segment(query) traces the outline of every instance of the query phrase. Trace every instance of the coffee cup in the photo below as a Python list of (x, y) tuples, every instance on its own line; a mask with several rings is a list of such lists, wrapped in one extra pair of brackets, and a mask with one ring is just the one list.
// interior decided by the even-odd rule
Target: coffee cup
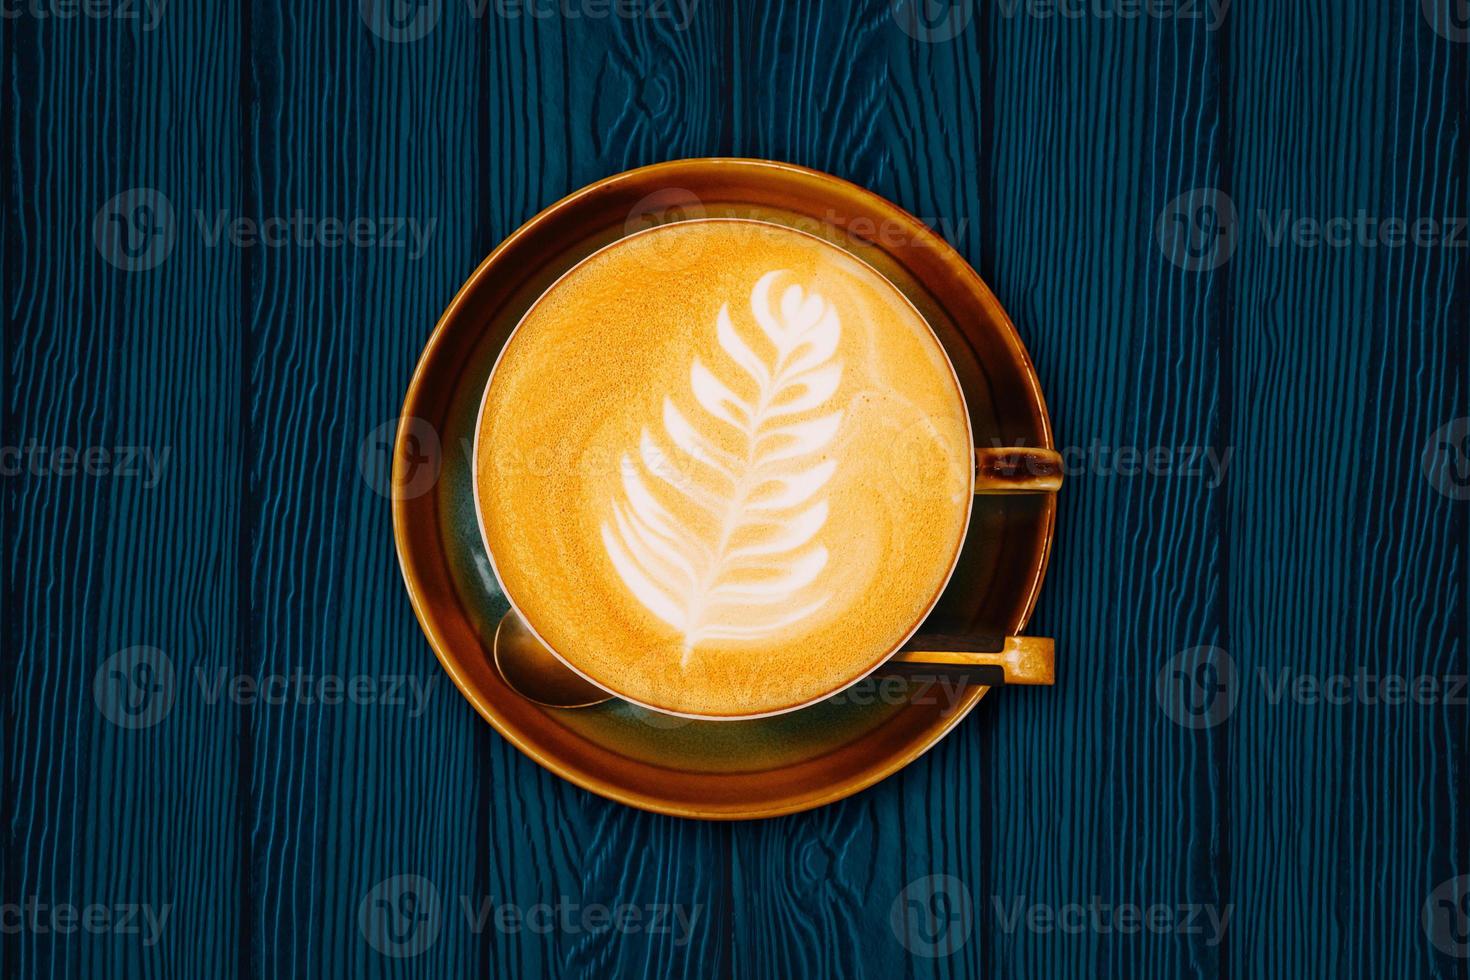
[(482, 539), (503, 594), (527, 630), (571, 670), (612, 695), (656, 711), (704, 719), (754, 718), (796, 710), (838, 693), (877, 669), (996, 668), (1007, 683), (1051, 683), (1052, 641), (1041, 638), (920, 637), (917, 633), (955, 572), (977, 494), (1056, 492), (1061, 483), (1061, 457), (1048, 447), (977, 447), (955, 368), (919, 310), (881, 274), (839, 246), (803, 231), (749, 219), (700, 218), (641, 230), (594, 252), (554, 282), (523, 316), (490, 373), (475, 432), (475, 503)]

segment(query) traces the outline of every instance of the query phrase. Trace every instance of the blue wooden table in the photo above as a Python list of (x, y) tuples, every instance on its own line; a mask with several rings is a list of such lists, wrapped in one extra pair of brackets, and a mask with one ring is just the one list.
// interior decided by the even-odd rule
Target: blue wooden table
[[(1470, 625), (1470, 23), (1456, 0), (1237, 3), (1203, 0), (749, 0), (248, 0), (213, 2), (18, 0), (1, 17), (4, 147), (0, 751), (0, 977), (62, 976), (1427, 977), (1470, 977), (1470, 718), (1464, 681)], [(680, 821), (613, 805), (555, 779), (492, 733), (444, 678), (413, 618), (395, 563), (385, 479), (386, 441), (421, 345), (455, 288), (497, 241), (554, 199), (609, 172), (703, 154), (788, 159), (863, 183), (925, 218), (969, 258), (1005, 304), (1032, 352), (1070, 468), (1054, 558), (1033, 629), (1058, 638), (1060, 685), (990, 697), (949, 739), (905, 771), (855, 798), (797, 817), (732, 826)]]

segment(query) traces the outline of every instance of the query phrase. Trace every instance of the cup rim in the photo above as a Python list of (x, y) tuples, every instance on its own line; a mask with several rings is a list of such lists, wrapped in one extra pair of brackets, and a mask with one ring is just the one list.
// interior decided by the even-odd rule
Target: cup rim
[[(957, 571), (974, 510), (974, 434), (965, 392), (950, 354), (926, 317), (897, 285), (865, 259), (838, 244), (804, 230), (773, 221), (744, 217), (713, 217), (705, 216), (657, 224), (614, 239), (581, 258), (545, 287), (530, 304), (507, 335), (486, 378), (475, 420), (475, 433), (471, 451), (472, 495), (480, 542), (500, 591), (525, 628), (563, 665), (583, 679), (616, 698), (653, 712), (700, 721), (742, 721), (773, 717), (805, 709), (837, 695), (865, 679), (893, 657), (922, 628)], [(959, 400), (971, 460), (966, 469), (964, 516), (943, 579), (903, 637), (863, 670), (818, 695), (789, 706), (759, 712), (715, 714), (680, 711), (633, 698), (582, 670), (548, 642), (512, 595), (503, 578), (486, 529), (479, 475), (482, 432), (491, 389), (502, 361), (520, 329), (554, 289), (575, 272), (595, 258), (631, 240), (675, 226), (695, 223), (735, 223), (765, 226), (810, 239), (822, 246), (833, 248), (870, 271), (896, 295), (925, 328), (941, 356)]]

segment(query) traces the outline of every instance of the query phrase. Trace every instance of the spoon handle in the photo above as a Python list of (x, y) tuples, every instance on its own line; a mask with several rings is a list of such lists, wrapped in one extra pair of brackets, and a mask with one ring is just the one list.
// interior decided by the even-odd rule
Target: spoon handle
[(1050, 638), (1012, 636), (985, 638), (932, 635), (921, 635), (915, 637), (882, 667), (882, 673), (909, 676), (941, 673), (946, 675), (961, 674), (976, 684), (1051, 685), (1055, 683), (1054, 641)]

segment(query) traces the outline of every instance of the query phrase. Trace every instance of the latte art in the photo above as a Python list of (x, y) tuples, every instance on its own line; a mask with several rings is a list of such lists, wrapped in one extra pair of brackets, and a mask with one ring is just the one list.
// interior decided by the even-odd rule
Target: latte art
[[(764, 355), (749, 344), (733, 324), (728, 305), (721, 306), (714, 328), (729, 384), (695, 356), (689, 373), (689, 395), (701, 411), (686, 417), (672, 397), (662, 404), (663, 438), (698, 464), (693, 475), (672, 471), (649, 429), (640, 434), (638, 458), (622, 458), (623, 501), (614, 505), (612, 522), (602, 526), (602, 538), (613, 566), (639, 603), (683, 635), (682, 664), (703, 640), (758, 640), (804, 619), (830, 600), (831, 592), (810, 588), (828, 563), (829, 550), (816, 540), (830, 512), (822, 491), (838, 466), (837, 460), (820, 456), (839, 431), (844, 412), (831, 404), (842, 377), (842, 361), (835, 356), (841, 331), (838, 313), (819, 295), (788, 284), (774, 304), (770, 293), (785, 273), (775, 270), (760, 277), (750, 294), (750, 313), (768, 343)], [(721, 446), (720, 434), (734, 437), (734, 451)], [(664, 494), (650, 489), (646, 476), (660, 480)]]
[(475, 446), (475, 494), (484, 542), (504, 592), (537, 635), (578, 671), (629, 700), (654, 709), (707, 717), (749, 716), (785, 710), (830, 695), (875, 666), (919, 625), (949, 576), (967, 524), (973, 460), (964, 402), (950, 365), (922, 317), (886, 279), (848, 253), (811, 235), (753, 221), (714, 219), (673, 223), (630, 236), (584, 260), (537, 299), (507, 343), (487, 385)]

